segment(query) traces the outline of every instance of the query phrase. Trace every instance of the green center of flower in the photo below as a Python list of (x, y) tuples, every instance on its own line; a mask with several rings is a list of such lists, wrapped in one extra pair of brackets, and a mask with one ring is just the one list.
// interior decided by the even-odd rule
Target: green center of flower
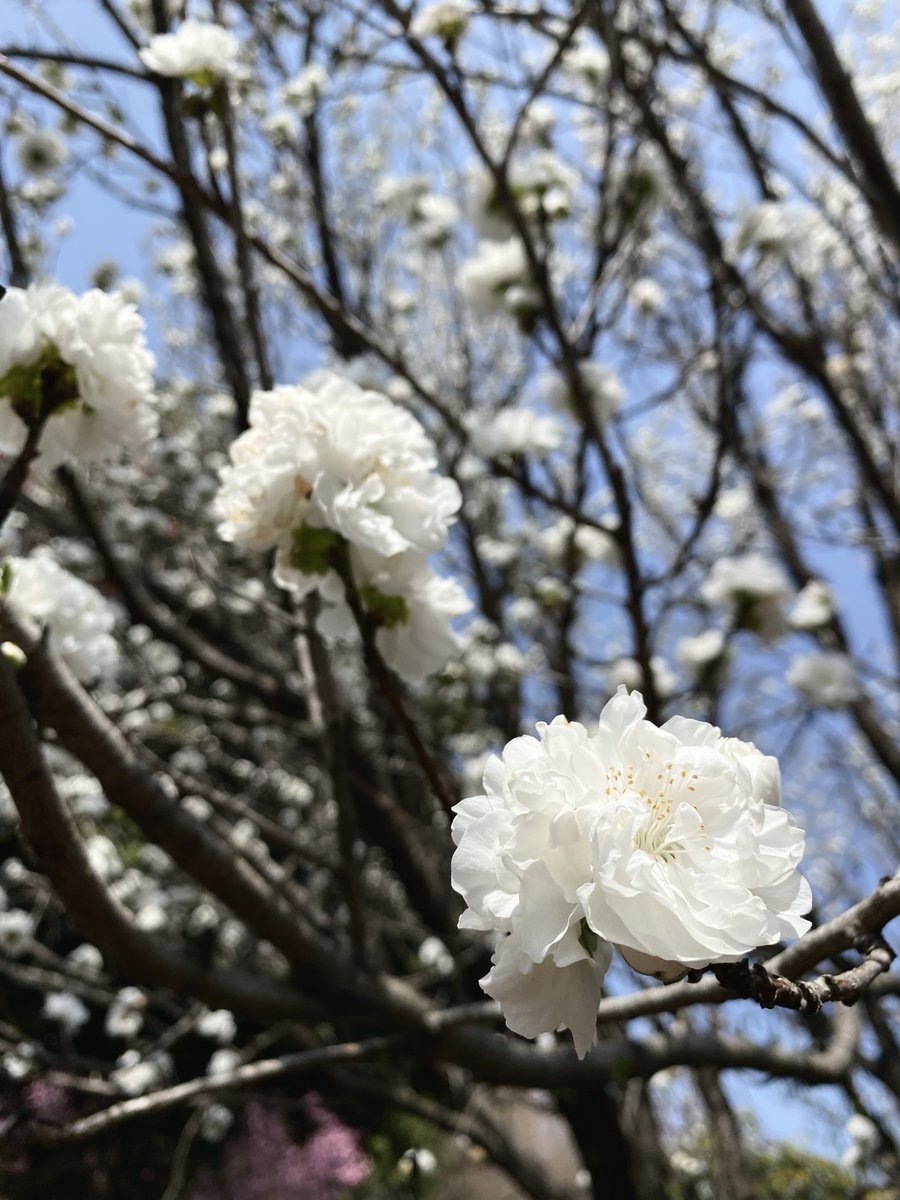
[(289, 561), (291, 566), (304, 574), (324, 576), (334, 569), (340, 555), (345, 552), (346, 542), (341, 535), (327, 528), (314, 527), (304, 523), (292, 531), (292, 542)]
[(360, 598), (366, 611), (380, 627), (392, 629), (407, 622), (409, 618), (409, 607), (406, 598), (400, 595), (391, 595), (383, 593), (371, 585), (364, 585), (359, 588)]
[(29, 363), (15, 365), (0, 378), (0, 395), (9, 398), (13, 409), (23, 422), (30, 427), (36, 422), (44, 422), (52, 416), (81, 403), (75, 367), (62, 359), (56, 347), (49, 343), (44, 343), (39, 358)]

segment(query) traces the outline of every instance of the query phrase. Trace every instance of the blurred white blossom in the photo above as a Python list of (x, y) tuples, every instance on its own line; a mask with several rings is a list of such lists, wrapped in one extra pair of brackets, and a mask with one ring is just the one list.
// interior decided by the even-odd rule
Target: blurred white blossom
[(836, 651), (819, 651), (796, 656), (791, 660), (786, 677), (789, 684), (814, 706), (828, 709), (839, 708), (856, 700), (860, 694), (860, 687), (855, 668), (847, 655)]
[(189, 19), (184, 21), (172, 32), (152, 37), (148, 47), (139, 51), (140, 59), (148, 69), (164, 76), (186, 79), (200, 86), (207, 86), (232, 76), (236, 72), (239, 46), (237, 38), (230, 31), (217, 24)]
[(33, 620), (51, 632), (55, 648), (80, 680), (90, 682), (112, 669), (118, 660), (118, 647), (111, 633), (115, 623), (115, 615), (110, 605), (96, 589), (60, 567), (46, 552), (37, 551), (28, 558), (13, 557), (6, 561), (11, 576), (6, 597), (12, 608), (22, 616)]
[(79, 296), (56, 284), (36, 284), (25, 289), (10, 287), (0, 303), (0, 453), (17, 454), (23, 449), (30, 425), (43, 421), (38, 457), (32, 469), (44, 474), (66, 461), (85, 463), (108, 460), (150, 439), (158, 432), (152, 376), (154, 360), (146, 345), (143, 321), (134, 306), (124, 302), (120, 295), (93, 289)]

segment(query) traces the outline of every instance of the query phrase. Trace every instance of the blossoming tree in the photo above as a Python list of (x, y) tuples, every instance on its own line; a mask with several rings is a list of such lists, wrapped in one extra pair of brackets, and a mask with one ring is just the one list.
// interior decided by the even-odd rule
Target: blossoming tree
[[(900, 641), (897, 107), (898, 30), (877, 2), (855, 4), (838, 33), (810, 1), (618, 0), (549, 1), (85, 0), (86, 27), (63, 0), (43, 0), (0, 36), (6, 139), (0, 155), (0, 539), (0, 886), (0, 1176), (5, 1195), (124, 1197), (446, 1195), (475, 1147), (526, 1196), (742, 1200), (780, 1194), (794, 1154), (805, 1195), (900, 1194), (897, 977), (885, 926), (899, 914), (897, 680)], [(816, 1155), (783, 1146), (778, 1125), (816, 1108)], [(555, 1133), (549, 1152), (522, 1132), (530, 1106)]]

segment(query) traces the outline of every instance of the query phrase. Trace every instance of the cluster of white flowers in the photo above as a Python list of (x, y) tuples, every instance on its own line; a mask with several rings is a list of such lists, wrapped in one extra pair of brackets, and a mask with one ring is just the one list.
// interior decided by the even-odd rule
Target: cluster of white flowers
[[(554, 221), (569, 215), (579, 181), (578, 175), (546, 143), (547, 125), (539, 122), (531, 124), (532, 136), (538, 141), (528, 146), (523, 135), (524, 149), (514, 154), (508, 168), (508, 183), (521, 216), (531, 223)], [(487, 240), (502, 241), (512, 236), (515, 230), (514, 223), (500, 200), (494, 176), (487, 168), (477, 164), (468, 170), (466, 182), (466, 210), (475, 230)]]
[[(614, 416), (625, 396), (625, 391), (615, 371), (599, 363), (583, 362), (579, 364), (580, 380), (597, 421), (602, 426)], [(560, 375), (548, 372), (542, 379), (542, 386), (548, 402), (554, 407), (562, 411), (571, 411), (575, 405), (568, 382)]]
[(156, 434), (157, 422), (153, 392), (153, 357), (145, 345), (144, 324), (135, 307), (114, 293), (91, 290), (79, 296), (56, 284), (36, 284), (25, 289), (10, 288), (0, 303), (0, 453), (17, 454), (23, 449), (31, 425), (44, 421), (35, 469), (45, 474), (67, 460), (88, 463), (117, 457), (123, 447), (137, 446)]
[(433, 192), (428, 176), (418, 174), (402, 177), (388, 176), (382, 179), (375, 190), (375, 199), (387, 214), (409, 226), (417, 242), (428, 248), (437, 248), (448, 240), (460, 216), (458, 207), (451, 197)]
[(594, 563), (610, 566), (618, 564), (620, 556), (619, 545), (611, 526), (607, 529), (600, 529), (593, 526), (577, 524), (570, 516), (566, 515), (538, 533), (538, 540), (542, 553), (551, 563), (563, 565), (573, 552), (579, 565)]
[(465, 0), (438, 0), (417, 12), (410, 24), (410, 33), (416, 38), (439, 37), (448, 42), (454, 41), (462, 35), (468, 26), (470, 15), (470, 4)]
[(503, 241), (480, 241), (474, 255), (463, 263), (457, 273), (457, 284), (463, 297), (477, 315), (487, 315), (507, 313), (526, 320), (538, 308), (539, 298), (532, 282), (523, 244), (517, 236)]
[(42, 1011), (42, 1015), (45, 1019), (56, 1023), (69, 1034), (76, 1034), (81, 1027), (90, 1019), (90, 1012), (84, 1003), (73, 993), (66, 991), (48, 993), (45, 997)]
[(721, 630), (709, 629), (695, 636), (682, 638), (678, 643), (676, 650), (676, 656), (680, 665), (696, 680), (702, 678), (712, 669), (722, 663), (727, 657), (728, 650), (725, 635)]
[(196, 1030), (202, 1036), (210, 1038), (216, 1041), (221, 1045), (227, 1045), (234, 1041), (236, 1030), (236, 1023), (233, 1014), (228, 1010), (214, 1010), (202, 1014), (198, 1020)]
[(116, 1084), (128, 1097), (142, 1095), (161, 1087), (172, 1074), (172, 1057), (165, 1051), (153, 1051), (146, 1059), (142, 1058), (138, 1050), (130, 1048), (117, 1059), (116, 1068), (110, 1072), (110, 1081)]
[(781, 252), (790, 245), (792, 235), (796, 237), (795, 220), (796, 214), (792, 213), (791, 208), (780, 201), (766, 200), (745, 209), (741, 215), (730, 245), (731, 252), (736, 255), (753, 248), (761, 254), (773, 254)]
[(51, 632), (54, 646), (76, 676), (83, 682), (91, 682), (114, 667), (118, 659), (118, 647), (111, 633), (115, 623), (114, 610), (97, 589), (60, 567), (47, 552), (37, 551), (29, 557), (11, 557), (4, 563), (9, 577), (6, 599), (17, 614), (34, 620)]
[(443, 547), (462, 500), (456, 483), (437, 474), (437, 453), (422, 427), (410, 414), (378, 392), (364, 390), (342, 376), (323, 371), (309, 376), (302, 385), (253, 394), (249, 428), (231, 446), (231, 463), (221, 471), (222, 485), (214, 503), (221, 537), (252, 550), (276, 549), (275, 581), (301, 596), (317, 591), (324, 605), (317, 627), (331, 641), (354, 637), (355, 623), (345, 598), (345, 585), (351, 577), (362, 605), (377, 624), (376, 643), (387, 662), (408, 679), (419, 678), (441, 667), (457, 645), (449, 621), (470, 607), (464, 592), (455, 582), (435, 575), (426, 557)]
[(665, 303), (666, 295), (662, 287), (654, 280), (650, 278), (642, 278), (635, 281), (628, 290), (628, 300), (642, 316), (649, 316), (659, 311)]
[(173, 32), (153, 36), (148, 47), (139, 50), (139, 58), (148, 69), (160, 75), (186, 79), (204, 88), (233, 76), (237, 70), (238, 40), (231, 32), (217, 24), (188, 19), (184, 21)]
[(283, 86), (281, 94), (284, 103), (297, 108), (301, 115), (308, 116), (313, 113), (329, 82), (329, 76), (325, 67), (320, 63), (313, 61), (306, 64), (299, 73)]
[(599, 42), (594, 40), (583, 30), (579, 28), (566, 50), (563, 62), (564, 73), (575, 82), (587, 84), (593, 92), (607, 81), (609, 70), (609, 57), (607, 51)]
[(107, 1012), (105, 1020), (105, 1031), (109, 1037), (132, 1038), (139, 1033), (143, 1025), (146, 1000), (145, 994), (135, 987), (125, 987), (117, 992)]
[(17, 159), (22, 170), (29, 175), (40, 176), (51, 174), (59, 168), (66, 160), (68, 153), (65, 141), (52, 129), (35, 129), (27, 132), (19, 139), (17, 147)]
[(539, 737), (517, 737), (484, 769), (484, 794), (463, 800), (455, 808), (452, 883), (468, 904), (459, 926), (503, 934), (482, 988), (500, 1002), (509, 1028), (528, 1037), (567, 1026), (582, 1058), (594, 1043), (596, 1010), (614, 944), (635, 969), (668, 980), (711, 963), (736, 961), (753, 950), (806, 931), (811, 891), (797, 869), (803, 850), (803, 833), (780, 807), (779, 764), (747, 742), (722, 737), (717, 727), (676, 716), (660, 728), (646, 720), (641, 696), (622, 689), (604, 708), (595, 731), (561, 717), (537, 727)]
[(831, 590), (825, 582), (820, 580), (811, 580), (798, 594), (789, 615), (789, 623), (793, 628), (803, 630), (816, 630), (829, 623), (835, 614), (834, 598)]
[(836, 651), (819, 651), (807, 654), (795, 656), (791, 661), (787, 674), (787, 682), (814, 706), (829, 709), (839, 708), (856, 700), (860, 695), (860, 685), (853, 663), (846, 654)]
[(866, 1166), (872, 1163), (874, 1153), (879, 1145), (880, 1139), (878, 1128), (869, 1118), (862, 1114), (854, 1113), (846, 1121), (844, 1131), (851, 1144), (841, 1158), (841, 1164), (850, 1171), (865, 1170)]
[(15, 957), (24, 952), (30, 945), (35, 932), (35, 921), (28, 913), (20, 909), (12, 909), (0, 913), (0, 949), (10, 957)]
[(737, 628), (750, 630), (764, 640), (773, 640), (783, 633), (785, 625), (783, 607), (793, 594), (790, 583), (778, 564), (758, 553), (752, 553), (741, 556), (717, 559), (701, 587), (700, 594), (707, 603), (720, 607), (728, 612)]
[(523, 216), (530, 219), (552, 220), (567, 216), (571, 209), (573, 196), (578, 185), (578, 175), (573, 169), (563, 162), (555, 152), (547, 147), (539, 147), (524, 155), (514, 157), (509, 169), (509, 182)]
[(558, 420), (553, 417), (540, 415), (529, 409), (518, 407), (508, 407), (487, 418), (478, 413), (471, 414), (466, 423), (469, 427), (471, 444), (478, 454), (486, 458), (525, 454), (536, 457), (542, 457), (559, 448), (564, 441), (564, 432)]

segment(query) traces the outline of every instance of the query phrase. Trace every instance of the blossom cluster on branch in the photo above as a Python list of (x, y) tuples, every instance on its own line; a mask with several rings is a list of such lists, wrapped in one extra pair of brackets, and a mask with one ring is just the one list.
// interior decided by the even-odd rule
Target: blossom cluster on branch
[(803, 832), (780, 807), (780, 782), (777, 760), (703, 722), (674, 716), (659, 728), (647, 720), (641, 696), (621, 686), (592, 731), (563, 717), (538, 726), (539, 738), (518, 737), (486, 765), (483, 794), (463, 800), (456, 808), (452, 880), (468, 905), (460, 926), (503, 933), (482, 988), (500, 1002), (509, 1028), (530, 1037), (567, 1026), (581, 1058), (595, 1042), (597, 1009), (614, 944), (634, 970), (670, 981), (710, 964), (736, 961), (751, 951), (808, 930), (811, 889), (796, 869), (803, 852)]
[(234, 441), (215, 504), (221, 537), (252, 550), (275, 550), (274, 581), (300, 597), (316, 592), (322, 604), (316, 627), (329, 642), (352, 638), (357, 628), (345, 591), (349, 587), (376, 628), (375, 640), (386, 662), (407, 679), (419, 679), (442, 667), (458, 645), (450, 622), (471, 607), (464, 591), (457, 582), (435, 574), (426, 557), (444, 546), (462, 499), (456, 482), (436, 474), (437, 454), (421, 425), (409, 413), (379, 393), (363, 389), (333, 372), (321, 371), (296, 386), (255, 393), (250, 405), (250, 428)]

